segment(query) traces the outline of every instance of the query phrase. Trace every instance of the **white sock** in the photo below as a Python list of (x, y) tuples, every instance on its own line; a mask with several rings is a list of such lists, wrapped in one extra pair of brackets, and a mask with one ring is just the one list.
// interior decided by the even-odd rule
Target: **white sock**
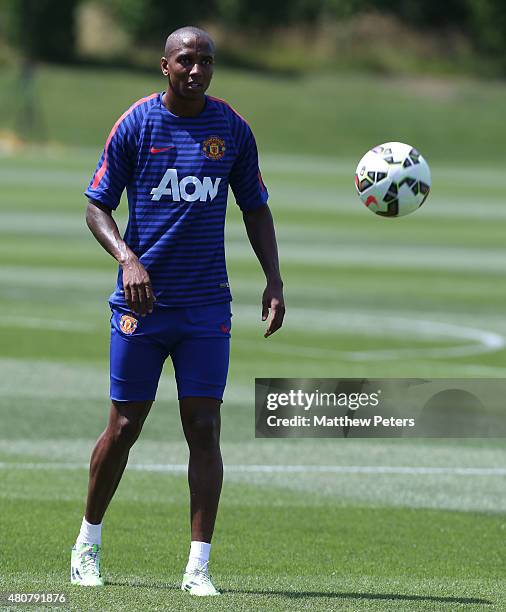
[(211, 545), (212, 544), (204, 542), (196, 541), (192, 541), (191, 544), (188, 563), (186, 568), (186, 572), (191, 572), (197, 569), (207, 568), (207, 563), (209, 560)]
[(101, 537), (102, 523), (98, 524), (91, 524), (83, 517), (82, 523), (79, 534), (76, 541), (77, 544), (82, 544), (84, 543), (101, 545)]

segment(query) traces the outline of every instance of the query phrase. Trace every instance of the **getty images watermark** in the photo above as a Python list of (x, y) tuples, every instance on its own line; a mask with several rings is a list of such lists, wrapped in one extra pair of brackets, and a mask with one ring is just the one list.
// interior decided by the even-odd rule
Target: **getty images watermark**
[(506, 379), (278, 379), (256, 379), (255, 401), (256, 407), (256, 437), (439, 437), (506, 437)]

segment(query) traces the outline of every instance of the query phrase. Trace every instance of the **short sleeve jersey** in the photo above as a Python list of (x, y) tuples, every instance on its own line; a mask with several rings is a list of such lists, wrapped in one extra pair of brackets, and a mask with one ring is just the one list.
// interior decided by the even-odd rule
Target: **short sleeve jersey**
[[(158, 305), (167, 307), (186, 306), (223, 302), (231, 299), (225, 261), (224, 232), (228, 187), (232, 188), (237, 203), (244, 212), (266, 205), (268, 194), (259, 169), (257, 148), (250, 126), (223, 100), (207, 96), (204, 110), (196, 117), (180, 117), (168, 112), (162, 101), (162, 94), (155, 93), (135, 102), (117, 121), (110, 132), (96, 170), (85, 193), (87, 197), (113, 210), (118, 206), (123, 190), (127, 190), (129, 217), (124, 239), (148, 271)], [(126, 307), (120, 267), (116, 288), (110, 299), (111, 304)]]

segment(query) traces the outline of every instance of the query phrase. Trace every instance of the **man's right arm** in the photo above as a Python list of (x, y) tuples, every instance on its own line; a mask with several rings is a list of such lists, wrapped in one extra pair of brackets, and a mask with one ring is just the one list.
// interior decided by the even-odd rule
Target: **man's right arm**
[(116, 259), (122, 268), (123, 286), (126, 301), (129, 307), (133, 312), (142, 316), (152, 312), (155, 299), (148, 273), (136, 255), (125, 242), (121, 236), (116, 223), (112, 216), (112, 210), (96, 201), (90, 199), (86, 213), (86, 223), (96, 239), (109, 254)]

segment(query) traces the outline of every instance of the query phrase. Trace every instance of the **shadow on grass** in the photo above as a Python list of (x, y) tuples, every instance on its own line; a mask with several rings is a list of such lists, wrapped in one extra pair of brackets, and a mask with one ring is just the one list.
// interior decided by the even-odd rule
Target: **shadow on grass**
[[(223, 589), (221, 594), (247, 594), (265, 596), (283, 596), (291, 599), (314, 598), (318, 598), (322, 597), (340, 599), (392, 600), (403, 601), (429, 602), (447, 604), (470, 604), (493, 605), (492, 601), (480, 598), (458, 597), (451, 597), (424, 595), (417, 595), (386, 593), (350, 592), (300, 591), (290, 591), (272, 590), (268, 591), (235, 589)], [(155, 582), (131, 581), (107, 581), (106, 586), (123, 586), (160, 589), (169, 590), (180, 590), (180, 586), (166, 583)]]
[(169, 590), (180, 590), (180, 585), (176, 585), (168, 583), (158, 582), (154, 582), (138, 580), (105, 580), (105, 586), (120, 587), (134, 587), (154, 589)]
[(492, 605), (493, 602), (489, 600), (478, 598), (450, 597), (423, 595), (395, 594), (391, 593), (327, 592), (303, 591), (298, 592), (294, 591), (250, 591), (230, 589), (221, 591), (224, 593), (236, 593), (260, 595), (281, 595), (293, 599), (317, 597), (323, 597), (341, 599), (353, 599), (386, 600), (413, 601), (455, 604), (473, 604)]

